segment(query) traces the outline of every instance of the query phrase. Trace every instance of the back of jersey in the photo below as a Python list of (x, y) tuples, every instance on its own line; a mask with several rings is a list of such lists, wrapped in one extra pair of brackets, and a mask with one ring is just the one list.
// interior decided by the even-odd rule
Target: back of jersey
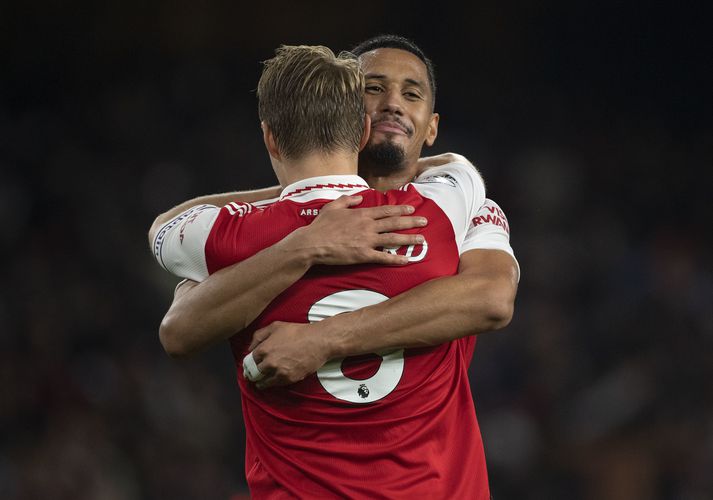
[[(331, 361), (307, 379), (291, 386), (260, 391), (244, 379), (241, 366), (251, 339), (251, 333), (275, 321), (312, 322), (381, 302), (431, 279), (457, 273), (460, 245), (471, 216), (466, 209), (461, 214), (431, 193), (448, 193), (441, 176), (430, 182), (383, 194), (370, 190), (358, 193), (364, 197), (361, 207), (388, 204), (409, 204), (430, 221), (426, 227), (408, 231), (422, 233), (425, 244), (388, 250), (410, 257), (408, 266), (317, 266), (273, 301), (248, 329), (230, 339), (236, 362), (248, 437), (246, 471), (253, 495), (270, 497), (283, 490), (299, 497), (361, 497), (450, 496), (476, 498), (487, 493), (487, 479), (481, 441), (467, 378), (468, 358), (457, 341), (431, 348), (405, 349)], [(212, 272), (250, 256), (311, 221), (329, 199), (316, 196), (289, 197), (238, 220), (226, 210), (217, 217), (205, 248), (208, 270)], [(445, 182), (457, 182), (454, 178), (446, 175)]]

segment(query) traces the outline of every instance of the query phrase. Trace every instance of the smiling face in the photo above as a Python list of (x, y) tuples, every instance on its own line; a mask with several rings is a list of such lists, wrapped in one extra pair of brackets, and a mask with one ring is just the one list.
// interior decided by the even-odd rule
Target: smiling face
[(372, 125), (370, 138), (360, 157), (360, 169), (365, 168), (385, 176), (392, 172), (414, 171), (423, 145), (431, 146), (436, 139), (439, 116), (433, 112), (433, 93), (429, 84), (426, 66), (417, 56), (405, 50), (390, 48), (380, 48), (363, 54), (360, 58), (366, 81), (365, 94), (366, 111), (370, 116)]

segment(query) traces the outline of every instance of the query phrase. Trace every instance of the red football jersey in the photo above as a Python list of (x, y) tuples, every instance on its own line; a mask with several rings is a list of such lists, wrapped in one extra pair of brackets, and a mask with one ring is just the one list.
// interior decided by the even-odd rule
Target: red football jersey
[(311, 322), (386, 300), (430, 279), (456, 274), (463, 240), (485, 199), (482, 181), (472, 167), (452, 164), (433, 170), (400, 190), (383, 193), (366, 189), (366, 183), (357, 176), (333, 176), (309, 179), (288, 187), (277, 202), (263, 206), (233, 203), (221, 209), (200, 206), (175, 223), (161, 238), (158, 254), (164, 266), (185, 277), (204, 269), (211, 273), (252, 256), (315, 218), (323, 205), (343, 194), (359, 194), (365, 198), (361, 206), (409, 204), (430, 221), (426, 227), (409, 231), (423, 233), (425, 244), (392, 250), (409, 256), (411, 262), (405, 266), (317, 266), (275, 299), (248, 329), (230, 339), (237, 367), (247, 434), (246, 473), (252, 495), (258, 498), (490, 498), (484, 454), (467, 375), (473, 344), (472, 339), (451, 342), (432, 348), (406, 349), (330, 361), (315, 374), (292, 386), (259, 391), (242, 376), (242, 359), (248, 352), (252, 332), (275, 321)]

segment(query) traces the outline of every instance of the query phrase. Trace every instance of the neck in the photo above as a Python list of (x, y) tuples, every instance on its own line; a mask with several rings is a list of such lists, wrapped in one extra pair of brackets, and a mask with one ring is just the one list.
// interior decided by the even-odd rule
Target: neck
[(387, 176), (383, 175), (371, 175), (367, 174), (362, 176), (372, 188), (382, 192), (393, 189), (397, 189), (412, 181), (414, 177), (413, 173), (410, 171), (402, 171), (393, 173)]
[(280, 162), (273, 162), (274, 168), (280, 183), (283, 187), (288, 185), (309, 178), (331, 175), (357, 175), (357, 154), (353, 153), (336, 152), (334, 153), (313, 153), (296, 160), (290, 160), (284, 159)]
[(386, 191), (392, 189), (397, 189), (412, 181), (417, 172), (417, 166), (416, 162), (408, 162), (398, 166), (383, 167), (378, 165), (371, 164), (362, 157), (359, 164), (359, 173), (368, 183), (371, 188), (381, 191)]

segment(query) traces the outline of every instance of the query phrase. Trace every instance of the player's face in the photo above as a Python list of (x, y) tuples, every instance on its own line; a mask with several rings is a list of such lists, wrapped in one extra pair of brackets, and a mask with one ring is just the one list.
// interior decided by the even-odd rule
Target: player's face
[(381, 48), (361, 55), (361, 61), (366, 80), (365, 105), (371, 120), (371, 133), (367, 147), (389, 142), (403, 149), (407, 163), (412, 164), (419, 158), (423, 144), (432, 145), (437, 135), (438, 115), (432, 112), (432, 93), (428, 80), (427, 67), (418, 57), (404, 50), (389, 48)]

